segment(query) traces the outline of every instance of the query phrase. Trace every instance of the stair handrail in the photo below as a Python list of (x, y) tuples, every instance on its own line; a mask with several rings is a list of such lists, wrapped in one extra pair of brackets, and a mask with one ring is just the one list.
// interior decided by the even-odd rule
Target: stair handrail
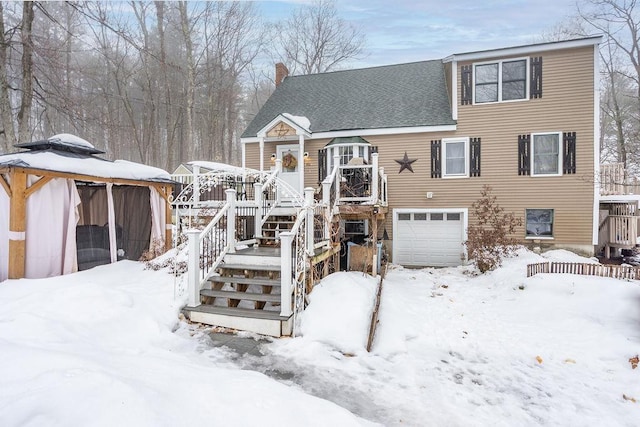
[[(203, 230), (196, 230), (192, 229), (185, 232), (188, 237), (188, 303), (192, 308), (200, 305), (200, 290), (212, 275), (227, 253), (235, 252), (235, 214), (236, 190), (226, 189), (226, 195), (227, 201)], [(226, 229), (223, 233), (216, 227), (226, 215)], [(218, 231), (217, 236), (213, 234)], [(220, 250), (217, 254), (216, 248)]]
[[(263, 206), (258, 206), (261, 215), (260, 220), (259, 227), (256, 220), (256, 232), (260, 233), (262, 228), (269, 217), (274, 210), (279, 204), (280, 200), (280, 192), (277, 187), (278, 180), (277, 182), (278, 177), (282, 172), (282, 159), (276, 159), (274, 171), (270, 174), (268, 178), (263, 182), (262, 187), (262, 193), (269, 191), (273, 187), (276, 195), (275, 202), (270, 206), (268, 210), (262, 211)], [(259, 196), (262, 197), (262, 194)]]
[[(295, 336), (299, 327), (299, 315), (304, 309), (306, 297), (306, 272), (310, 264), (309, 259), (314, 254), (313, 229), (313, 218), (315, 205), (313, 197), (314, 192), (313, 188), (305, 188), (305, 205), (298, 211), (296, 219), (290, 231), (280, 233), (281, 249), (281, 316), (289, 317), (293, 314), (293, 330)], [(290, 299), (293, 291), (294, 300)]]

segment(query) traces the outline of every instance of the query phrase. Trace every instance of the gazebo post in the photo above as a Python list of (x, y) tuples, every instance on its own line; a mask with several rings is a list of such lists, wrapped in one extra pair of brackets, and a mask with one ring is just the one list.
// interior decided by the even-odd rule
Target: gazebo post
[(9, 258), (8, 275), (9, 279), (15, 279), (24, 278), (25, 274), (25, 257), (26, 247), (25, 243), (26, 235), (26, 201), (27, 175), (25, 172), (12, 170), (10, 173), (11, 179), (10, 215), (9, 222)]

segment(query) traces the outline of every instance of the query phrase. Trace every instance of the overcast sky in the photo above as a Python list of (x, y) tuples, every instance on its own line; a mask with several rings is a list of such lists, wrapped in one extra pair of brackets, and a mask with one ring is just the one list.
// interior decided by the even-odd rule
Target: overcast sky
[[(349, 67), (362, 67), (442, 58), (451, 54), (526, 44), (537, 41), (543, 31), (576, 14), (576, 0), (352, 0), (337, 0), (337, 8), (340, 16), (358, 26), (366, 36), (366, 58), (351, 63)], [(263, 1), (259, 4), (268, 20), (286, 18), (295, 6), (305, 2), (305, 0), (291, 1)]]

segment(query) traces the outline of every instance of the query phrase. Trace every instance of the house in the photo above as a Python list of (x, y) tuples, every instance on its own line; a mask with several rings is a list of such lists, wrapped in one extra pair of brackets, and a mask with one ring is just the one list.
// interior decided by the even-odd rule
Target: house
[(161, 169), (122, 160), (110, 161), (98, 157), (102, 152), (85, 140), (71, 134), (60, 134), (45, 140), (16, 144), (24, 151), (0, 156), (0, 280), (23, 278), (44, 278), (69, 273), (122, 259), (138, 260), (145, 251), (159, 252), (171, 246), (171, 207), (169, 200), (173, 184), (169, 174)]
[[(458, 54), (443, 59), (301, 76), (288, 76), (285, 65), (276, 64), (276, 89), (242, 134), (242, 167), (232, 169), (194, 162), (193, 175), (174, 203), (189, 236), (189, 304), (183, 311), (193, 321), (278, 336), (295, 334), (298, 314), (304, 310), (306, 295), (320, 277), (343, 268), (339, 259), (344, 252), (358, 268), (376, 272), (383, 240), (394, 263), (412, 266), (452, 266), (466, 262), (465, 242), (468, 225), (475, 221), (472, 205), (485, 185), (491, 186), (501, 206), (525, 219), (515, 237), (531, 248), (565, 248), (591, 256), (599, 248), (624, 248), (635, 243), (638, 220), (637, 203), (624, 196), (600, 195), (600, 182), (609, 183), (614, 169), (599, 165), (598, 50), (601, 36)], [(352, 255), (350, 243), (363, 243)]]
[[(377, 166), (387, 177), (385, 216), (377, 228), (377, 238), (385, 237), (393, 262), (411, 266), (455, 266), (465, 261), (466, 227), (475, 220), (470, 209), (485, 184), (491, 186), (501, 206), (525, 219), (516, 236), (528, 247), (564, 248), (592, 256), (599, 239), (599, 135), (598, 48), (601, 36), (578, 39), (455, 54), (442, 59), (309, 75), (284, 77), (242, 135), (243, 166), (263, 171), (271, 168), (273, 159), (296, 158), (295, 167), (283, 169), (283, 174), (294, 189), (318, 188), (337, 162), (344, 168), (356, 158), (369, 165), (377, 152)], [(371, 219), (361, 214), (358, 232), (371, 235)], [(280, 63), (276, 75), (287, 75)]]

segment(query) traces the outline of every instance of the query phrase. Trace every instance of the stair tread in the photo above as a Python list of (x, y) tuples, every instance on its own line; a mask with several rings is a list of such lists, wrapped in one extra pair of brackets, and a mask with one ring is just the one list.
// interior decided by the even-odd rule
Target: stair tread
[(288, 317), (280, 316), (280, 311), (259, 310), (234, 307), (225, 307), (202, 304), (195, 307), (186, 306), (184, 310), (215, 314), (240, 317), (283, 321), (288, 320)]
[(232, 291), (218, 290), (204, 289), (200, 291), (200, 296), (206, 296), (220, 298), (227, 298), (241, 300), (261, 301), (270, 302), (280, 302), (281, 298), (280, 294), (268, 294), (258, 293), (242, 292)]
[(253, 285), (272, 286), (281, 286), (280, 279), (256, 278), (250, 278), (238, 276), (213, 276), (209, 278), (209, 282), (216, 282), (233, 283)]
[(223, 269), (249, 270), (250, 271), (281, 271), (281, 266), (277, 265), (278, 266), (272, 265), (250, 265), (246, 264), (226, 263), (221, 263), (218, 268)]

